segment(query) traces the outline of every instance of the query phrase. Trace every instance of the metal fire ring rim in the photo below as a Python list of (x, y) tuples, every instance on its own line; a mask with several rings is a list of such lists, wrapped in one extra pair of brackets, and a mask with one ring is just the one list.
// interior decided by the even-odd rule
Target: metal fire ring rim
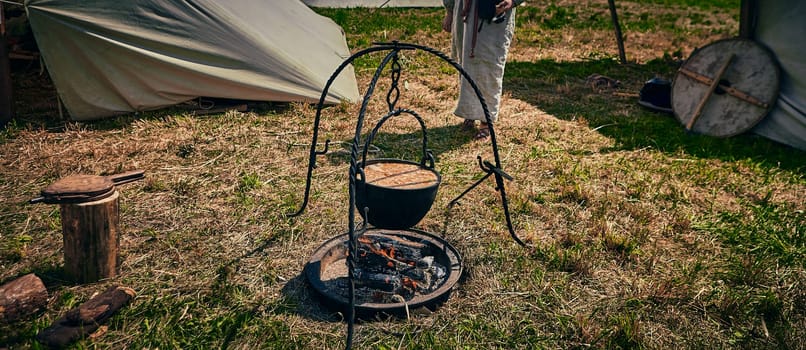
[[(413, 228), (401, 229), (383, 229), (374, 227), (367, 229), (366, 233), (371, 234), (375, 231), (390, 233), (398, 236), (424, 239), (444, 253), (450, 263), (446, 266), (447, 278), (437, 289), (425, 295), (418, 295), (405, 302), (389, 303), (364, 303), (355, 305), (357, 312), (362, 313), (394, 312), (403, 310), (407, 308), (414, 309), (424, 306), (429, 306), (443, 302), (449, 297), (452, 290), (462, 276), (463, 268), (461, 257), (456, 248), (442, 238), (430, 233)], [(320, 272), (323, 267), (320, 267), (320, 271), (316, 271), (315, 265), (321, 262), (323, 257), (349, 240), (348, 233), (343, 233), (328, 240), (317, 248), (304, 268), (306, 278), (319, 295), (343, 308), (349, 306), (349, 300), (342, 298), (327, 291), (321, 279)], [(344, 260), (342, 258), (334, 261)]]

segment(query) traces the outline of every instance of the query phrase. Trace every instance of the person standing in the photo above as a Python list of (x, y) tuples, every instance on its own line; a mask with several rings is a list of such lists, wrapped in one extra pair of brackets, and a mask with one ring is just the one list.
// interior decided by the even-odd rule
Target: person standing
[[(492, 0), (443, 0), (446, 13), (442, 24), (443, 30), (452, 34), (451, 54), (478, 86), (487, 105), (493, 123), (497, 120), (502, 91), (503, 78), (507, 54), (514, 34), (515, 20), (515, 8), (525, 0), (500, 0), (495, 6), (495, 20), (486, 20), (484, 15), (480, 18), (479, 3)], [(482, 107), (474, 91), (466, 79), (461, 78), (460, 93), (454, 114), (465, 119), (462, 126), (468, 129), (476, 129), (475, 122), (480, 121), (475, 139), (486, 139), (490, 133)], [(481, 9), (482, 14), (488, 12)]]

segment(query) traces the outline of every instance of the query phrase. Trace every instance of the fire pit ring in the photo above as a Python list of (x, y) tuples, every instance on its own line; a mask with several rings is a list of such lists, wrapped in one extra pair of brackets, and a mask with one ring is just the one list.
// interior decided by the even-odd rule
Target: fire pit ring
[[(433, 254), (434, 262), (444, 267), (445, 276), (438, 285), (428, 292), (424, 294), (417, 293), (412, 297), (404, 302), (362, 302), (356, 301), (355, 306), (356, 315), (363, 318), (370, 317), (380, 313), (391, 315), (405, 315), (407, 308), (412, 310), (422, 307), (426, 307), (432, 311), (448, 299), (453, 288), (460, 278), (463, 270), (460, 256), (454, 247), (441, 238), (421, 230), (411, 229), (391, 230), (387, 229), (369, 228), (363, 236), (384, 236), (396, 239), (402, 239), (426, 245)], [(324, 300), (327, 307), (340, 311), (346, 311), (350, 306), (346, 288), (340, 289), (333, 282), (335, 278), (346, 278), (346, 266), (348, 235), (345, 233), (330, 239), (320, 246), (314, 253), (305, 267), (305, 276), (314, 289)], [(344, 276), (330, 276), (333, 269), (343, 269)]]

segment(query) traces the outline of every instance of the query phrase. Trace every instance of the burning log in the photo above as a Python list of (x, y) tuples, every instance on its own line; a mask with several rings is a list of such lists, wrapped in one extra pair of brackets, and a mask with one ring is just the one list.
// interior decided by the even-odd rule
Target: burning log
[(425, 244), (400, 238), (393, 235), (366, 235), (358, 238), (358, 247), (357, 266), (354, 274), (356, 285), (360, 288), (369, 289), (361, 292), (376, 301), (396, 294), (410, 299), (416, 292), (427, 293), (445, 276), (445, 269), (436, 265), (429, 246)]
[[(398, 315), (423, 306), (431, 307), (444, 301), (461, 274), (461, 262), (455, 250), (447, 243), (432, 235), (418, 231), (373, 228), (357, 232), (356, 241), (351, 241), (351, 236), (345, 235), (330, 240), (318, 249), (306, 266), (305, 273), (313, 289), (326, 299), (326, 306), (337, 307), (344, 312), (348, 306), (355, 308), (356, 316), (362, 318), (381, 312)], [(350, 248), (356, 249), (355, 254), (351, 255)], [(359, 260), (359, 251), (365, 255)]]
[(378, 273), (369, 271), (359, 268), (355, 269), (355, 281), (357, 285), (385, 292), (394, 292), (398, 290), (403, 286), (403, 282), (400, 276), (393, 274)]
[(403, 239), (392, 236), (370, 235), (366, 235), (358, 238), (358, 263), (369, 268), (383, 269), (384, 268), (396, 269), (413, 266), (428, 253), (428, 246), (424, 244)]

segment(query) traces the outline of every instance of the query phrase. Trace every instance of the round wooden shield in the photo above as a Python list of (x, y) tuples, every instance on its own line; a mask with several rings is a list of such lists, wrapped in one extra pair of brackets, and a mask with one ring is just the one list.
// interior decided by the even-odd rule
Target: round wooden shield
[(767, 49), (752, 41), (743, 39), (727, 39), (714, 42), (694, 51), (678, 71), (672, 85), (671, 100), (675, 116), (689, 131), (719, 137), (728, 137), (742, 133), (752, 128), (768, 114), (777, 99), (779, 88), (779, 69), (772, 55)]

